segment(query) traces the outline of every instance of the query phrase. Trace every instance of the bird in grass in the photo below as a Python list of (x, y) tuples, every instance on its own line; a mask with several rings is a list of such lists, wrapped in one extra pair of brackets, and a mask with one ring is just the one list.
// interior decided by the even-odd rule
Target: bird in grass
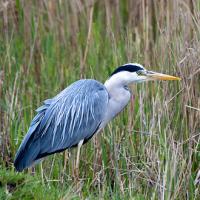
[(78, 169), (80, 150), (81, 146), (91, 139), (94, 135), (104, 128), (108, 122), (114, 118), (119, 113), (123, 110), (130, 100), (131, 94), (129, 87), (130, 84), (143, 82), (151, 80), (180, 80), (180, 78), (147, 70), (142, 65), (135, 63), (128, 63), (117, 68), (106, 81), (104, 84), (92, 79), (85, 79), (79, 80), (73, 83), (51, 99), (45, 100), (42, 106), (37, 109), (37, 114), (33, 119), (30, 125), (28, 132), (25, 136), (15, 156), (14, 165), (17, 171), (21, 171), (29, 167), (38, 162), (43, 158), (49, 155), (60, 152), (73, 147), (78, 147), (76, 165)]

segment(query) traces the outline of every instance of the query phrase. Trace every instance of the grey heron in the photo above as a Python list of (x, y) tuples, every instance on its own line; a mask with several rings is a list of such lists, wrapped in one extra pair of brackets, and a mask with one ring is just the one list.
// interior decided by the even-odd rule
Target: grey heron
[(107, 123), (115, 117), (118, 113), (122, 111), (129, 101), (131, 96), (131, 93), (128, 86), (132, 83), (137, 83), (152, 80), (180, 80), (180, 78), (147, 70), (142, 65), (135, 63), (128, 63), (117, 68), (106, 81), (104, 84), (92, 79), (84, 79), (76, 81), (66, 88), (53, 98), (45, 100), (43, 105), (37, 109), (37, 115), (33, 118), (28, 131), (23, 140), (15, 156), (14, 165), (17, 171), (21, 171), (31, 166), (47, 156), (73, 147), (78, 146), (77, 157), (77, 167), (78, 165), (79, 155), (81, 146), (91, 139), (93, 135), (97, 133), (105, 127)]

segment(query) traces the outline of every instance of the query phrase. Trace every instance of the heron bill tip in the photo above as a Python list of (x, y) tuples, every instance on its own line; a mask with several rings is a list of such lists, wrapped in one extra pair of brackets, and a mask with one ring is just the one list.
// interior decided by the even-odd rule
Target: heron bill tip
[(179, 80), (180, 82), (181, 78), (165, 74), (153, 72), (150, 73), (146, 75), (148, 76), (148, 77), (154, 80)]

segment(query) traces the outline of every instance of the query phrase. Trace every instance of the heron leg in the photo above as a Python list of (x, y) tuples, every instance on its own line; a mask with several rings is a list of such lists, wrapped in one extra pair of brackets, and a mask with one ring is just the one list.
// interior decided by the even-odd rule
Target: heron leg
[(79, 168), (80, 154), (80, 150), (84, 140), (81, 140), (78, 144), (77, 156), (76, 161), (75, 172), (77, 178), (79, 175)]

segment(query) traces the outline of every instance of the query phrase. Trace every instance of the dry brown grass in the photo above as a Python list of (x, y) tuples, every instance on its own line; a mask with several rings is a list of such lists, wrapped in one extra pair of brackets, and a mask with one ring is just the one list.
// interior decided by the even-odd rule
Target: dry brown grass
[[(35, 182), (27, 187), (24, 180), (14, 182), (15, 188), (14, 192), (7, 191), (15, 198), (42, 198), (44, 191), (34, 192), (31, 197), (26, 195), (31, 187), (41, 189), (34, 183), (42, 181), (48, 188), (46, 193), (50, 194), (49, 198), (55, 199), (59, 197), (63, 199), (74, 198), (131, 199), (200, 199), (198, 185), (193, 184), (199, 168), (200, 156), (199, 150), (200, 130), (200, 31), (200, 2), (192, 0), (160, 0), (142, 1), (133, 0), (83, 1), (79, 0), (69, 1), (44, 0), (38, 1), (8, 0), (0, 2), (0, 108), (0, 148), (1, 152), (0, 163), (3, 173), (8, 172), (4, 182), (0, 179), (0, 196), (6, 197), (5, 186), (9, 185), (10, 176), (20, 176), (9, 171), (13, 171), (13, 158), (19, 144), (27, 130), (36, 108), (45, 99), (53, 96), (70, 83), (82, 77), (93, 77), (99, 80), (104, 81), (112, 70), (118, 65), (128, 62), (138, 62), (150, 69), (177, 75), (183, 79), (178, 83), (151, 83), (133, 87), (135, 98), (130, 104), (125, 112), (106, 128), (104, 132), (95, 138), (82, 149), (80, 182), (73, 181), (73, 173), (75, 150), (72, 150), (70, 159), (66, 158), (67, 153), (51, 157), (44, 162), (41, 169), (37, 168), (36, 173), (42, 177), (36, 177)], [(28, 172), (25, 172), (25, 180), (28, 180)]]

